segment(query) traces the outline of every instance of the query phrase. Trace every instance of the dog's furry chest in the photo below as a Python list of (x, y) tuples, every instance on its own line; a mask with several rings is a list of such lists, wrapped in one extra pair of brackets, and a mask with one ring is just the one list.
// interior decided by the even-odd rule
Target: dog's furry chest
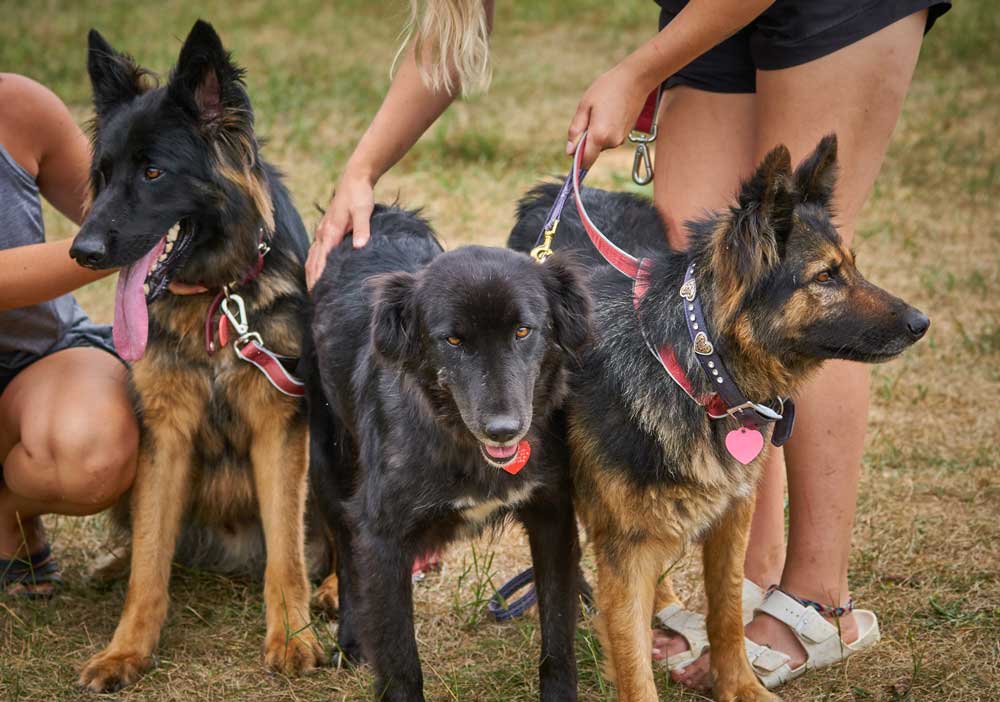
[(451, 500), (450, 506), (455, 512), (455, 516), (459, 519), (458, 530), (464, 535), (473, 536), (487, 526), (501, 518), (520, 505), (530, 500), (534, 492), (540, 485), (534, 481), (525, 481), (524, 483), (507, 491), (503, 497), (486, 496), (482, 498), (470, 496), (464, 496)]
[(277, 392), (256, 368), (238, 359), (231, 349), (225, 348), (210, 357), (203, 350), (197, 359), (178, 352), (168, 339), (153, 339), (144, 358), (132, 366), (132, 385), (141, 414), (143, 435), (142, 451), (156, 451), (167, 445), (182, 446), (190, 468), (188, 512), (192, 520), (207, 526), (231, 529), (240, 524), (257, 521), (258, 508), (253, 483), (252, 456), (255, 441), (264, 434), (260, 428), (269, 423), (289, 427), (295, 422), (303, 422), (300, 402)]
[(644, 388), (632, 388), (634, 392), (602, 397), (598, 403), (591, 399), (587, 407), (600, 406), (600, 412), (576, 411), (570, 415), (570, 439), (579, 509), (589, 531), (600, 530), (612, 541), (652, 539), (684, 543), (699, 539), (735, 500), (751, 494), (759, 473), (760, 459), (749, 466), (738, 465), (721, 446), (727, 426), (711, 423), (702, 409), (687, 398), (665, 398), (655, 385), (664, 380), (655, 375)]

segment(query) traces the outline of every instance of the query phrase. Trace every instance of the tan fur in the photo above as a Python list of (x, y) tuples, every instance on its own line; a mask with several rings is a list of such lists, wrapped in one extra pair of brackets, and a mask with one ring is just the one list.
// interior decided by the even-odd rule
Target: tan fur
[(743, 566), (754, 502), (753, 495), (735, 499), (719, 521), (710, 529), (703, 546), (704, 579), (708, 606), (706, 625), (712, 652), (710, 662), (713, 681), (713, 695), (718, 702), (753, 700), (762, 701), (779, 699), (764, 689), (752, 671), (745, 652), (742, 607)]
[(329, 617), (338, 611), (339, 604), (339, 581), (336, 573), (330, 573), (317, 588), (314, 594), (314, 599), (319, 609)]
[(86, 664), (81, 673), (79, 683), (94, 690), (106, 690), (130, 684), (152, 666), (152, 656), (168, 607), (168, 586), (172, 557), (188, 497), (190, 469), (189, 454), (192, 437), (201, 418), (207, 389), (200, 375), (193, 372), (156, 369), (152, 363), (137, 363), (133, 371), (137, 384), (144, 383), (161, 390), (145, 395), (145, 425), (136, 476), (131, 493), (132, 507), (132, 545), (131, 572), (124, 610), (110, 645)]
[(673, 564), (667, 564), (667, 567), (663, 569), (659, 576), (655, 587), (654, 594), (653, 613), (658, 612), (672, 604), (681, 602), (672, 585), (672, 579), (669, 573), (669, 567)]
[(268, 555), (264, 586), (267, 628), (265, 643), (265, 663), (268, 668), (290, 674), (304, 673), (313, 669), (325, 656), (310, 623), (309, 600), (310, 591), (306, 573), (303, 535), (306, 486), (306, 428), (300, 424), (288, 433), (282, 431), (282, 424), (258, 413), (255, 417), (261, 420), (254, 427), (254, 443), (251, 450), (255, 483), (260, 500), (260, 508)]
[[(747, 312), (735, 319), (732, 332), (732, 336), (741, 353), (733, 355), (740, 361), (732, 361), (731, 371), (739, 372), (742, 380), (742, 389), (750, 397), (766, 397), (776, 392), (782, 395), (790, 395), (795, 387), (801, 380), (801, 369), (792, 369), (783, 364), (780, 359), (764, 350), (763, 344), (759, 343)], [(816, 307), (805, 304), (801, 309), (804, 314), (813, 314)], [(798, 303), (798, 290), (789, 302), (789, 306), (796, 307)], [(789, 324), (797, 324), (801, 321), (785, 317)], [(753, 372), (740, 372), (746, 368), (752, 368)], [(790, 326), (786, 328), (803, 328)]]
[(600, 613), (597, 630), (607, 657), (605, 673), (616, 684), (620, 702), (656, 702), (657, 694), (651, 666), (651, 639), (649, 625), (654, 612), (677, 599), (663, 565), (676, 562), (695, 538), (705, 534), (706, 585), (712, 610), (710, 635), (720, 642), (718, 663), (713, 656), (713, 671), (717, 679), (716, 700), (776, 700), (755, 680), (743, 651), (741, 611), (742, 568), (755, 475), (733, 478), (707, 452), (694, 465), (693, 472), (705, 480), (692, 486), (666, 486), (638, 489), (603, 459), (599, 438), (590, 436), (571, 418), (569, 431), (578, 510), (594, 548), (598, 574), (597, 602)]
[[(227, 140), (227, 146), (221, 141), (215, 142), (216, 171), (224, 178), (230, 181), (249, 196), (264, 222), (266, 232), (274, 232), (274, 214), (270, 191), (266, 181), (255, 173), (254, 145), (249, 142), (250, 137), (242, 130), (228, 130), (224, 128), (219, 132), (220, 139)], [(232, 163), (233, 159), (227, 156), (227, 151), (238, 155), (239, 163)]]
[[(126, 606), (110, 646), (85, 664), (79, 683), (99, 691), (130, 684), (149, 668), (167, 610), (171, 561), (185, 513), (199, 518), (202, 523), (222, 530), (259, 511), (266, 541), (267, 557), (264, 590), (267, 626), (264, 661), (269, 668), (288, 674), (308, 672), (325, 658), (309, 622), (309, 595), (303, 541), (307, 462), (307, 430), (298, 400), (279, 394), (258, 370), (237, 358), (230, 347), (206, 357), (202, 328), (210, 296), (196, 295), (150, 309), (158, 324), (181, 336), (176, 345), (150, 344), (145, 357), (133, 365), (132, 380), (143, 407), (143, 438), (136, 480), (132, 492), (132, 564)], [(192, 444), (199, 440), (203, 450), (220, 449), (224, 439), (240, 453), (250, 455), (252, 466), (221, 465), (209, 470), (192, 471)], [(239, 416), (232, 419), (246, 429), (222, 438), (205, 417), (211, 392), (220, 392)], [(291, 355), (298, 353), (297, 335), (284, 324), (259, 320), (272, 349)], [(261, 287), (273, 295), (283, 284), (263, 281)]]
[[(714, 290), (714, 299), (713, 314), (710, 320), (713, 329), (727, 328), (744, 300), (745, 280), (754, 279), (759, 276), (763, 269), (763, 260), (757, 270), (742, 271), (738, 276), (722, 276), (716, 283)], [(733, 267), (730, 262), (729, 248), (731, 244), (728, 234), (732, 226), (731, 217), (720, 217), (711, 236), (714, 245), (709, 265), (712, 270), (729, 270)]]

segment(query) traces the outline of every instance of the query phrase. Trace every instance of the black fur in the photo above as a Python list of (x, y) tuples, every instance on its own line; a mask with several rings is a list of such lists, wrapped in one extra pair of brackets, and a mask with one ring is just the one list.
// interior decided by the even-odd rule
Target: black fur
[[(215, 287), (242, 278), (256, 257), (256, 246), (262, 227), (278, 258), (304, 261), (309, 239), (275, 168), (259, 159), (252, 109), (242, 79), (243, 71), (234, 64), (210, 25), (198, 20), (183, 45), (179, 60), (166, 86), (156, 87), (150, 73), (113, 49), (95, 29), (89, 35), (88, 64), (96, 110), (91, 177), (93, 204), (70, 252), (83, 265), (99, 269), (130, 265), (149, 251), (175, 223), (184, 222), (182, 236), (192, 239), (181, 257), (176, 254), (168, 260), (169, 279)], [(232, 173), (254, 184), (270, 202), (255, 201), (243, 182), (233, 181)], [(163, 173), (152, 181), (145, 176), (149, 166)]]
[[(589, 302), (572, 267), (556, 256), (541, 267), (526, 256), (501, 249), (467, 247), (443, 254), (427, 224), (413, 213), (380, 205), (373, 214), (371, 243), (356, 252), (347, 241), (332, 253), (316, 289), (307, 361), (310, 375), (311, 483), (337, 539), (341, 619), (337, 644), (351, 659), (365, 658), (375, 667), (377, 700), (423, 700), (421, 672), (414, 635), (410, 574), (413, 557), (513, 516), (523, 522), (529, 535), (542, 621), (541, 694), (543, 700), (576, 699), (576, 672), (573, 644), (577, 606), (578, 543), (562, 437), (564, 418), (558, 409), (565, 395), (567, 370), (589, 336)], [(531, 444), (531, 459), (515, 476), (487, 463), (480, 446), (493, 433), (505, 444), (525, 437)], [(467, 519), (477, 507), (484, 510), (481, 521)], [(514, 334), (519, 327), (531, 328), (523, 339)]]
[[(689, 457), (707, 441), (722, 465), (740, 470), (723, 448), (731, 421), (707, 422), (705, 411), (672, 382), (645, 344), (670, 344), (699, 396), (714, 391), (693, 352), (678, 291), (690, 260), (697, 262), (697, 285), (706, 318), (723, 322), (708, 332), (736, 381), (750, 398), (759, 402), (790, 393), (823, 359), (838, 358), (875, 362), (892, 358), (922, 336), (928, 321), (919, 311), (862, 278), (849, 260), (824, 286), (802, 273), (826, 247), (841, 247), (840, 238), (831, 221), (830, 201), (836, 173), (836, 138), (828, 136), (793, 173), (785, 147), (776, 148), (741, 187), (734, 207), (689, 224), (689, 250), (670, 250), (666, 230), (652, 203), (635, 195), (584, 188), (582, 193), (589, 216), (606, 235), (629, 253), (652, 260), (651, 283), (637, 315), (632, 302), (632, 281), (610, 267), (591, 244), (572, 203), (566, 205), (553, 245), (558, 252), (568, 250), (590, 262), (590, 287), (595, 307), (595, 337), (573, 379), (569, 408), (593, 436), (600, 437), (610, 465), (626, 469), (637, 484), (687, 484), (700, 479), (689, 471)], [(554, 183), (535, 187), (522, 199), (508, 245), (517, 251), (531, 250), (559, 188)], [(821, 312), (806, 325), (793, 326), (783, 317), (784, 307), (797, 290), (864, 292), (879, 305), (871, 310), (847, 303), (816, 303)], [(743, 348), (731, 324), (744, 315), (753, 331), (754, 349)], [(722, 315), (722, 290), (739, 285), (733, 312)], [(760, 364), (763, 358), (781, 369), (788, 382), (772, 381)]]
[[(204, 374), (211, 388), (206, 415), (210, 420), (199, 426), (191, 444), (194, 494), (229, 470), (249, 473), (252, 433), (241, 412), (233, 406), (229, 386), (241, 380), (217, 367), (233, 353), (229, 348), (208, 356), (201, 328), (185, 320), (204, 320), (213, 293), (220, 285), (240, 280), (255, 265), (261, 231), (270, 246), (261, 276), (236, 288), (246, 301), (250, 322), (275, 352), (297, 356), (306, 319), (307, 298), (303, 270), (308, 244), (306, 230), (277, 169), (260, 159), (251, 104), (242, 80), (243, 70), (234, 63), (211, 25), (199, 19), (186, 38), (168, 84), (158, 87), (151, 73), (111, 47), (95, 29), (89, 32), (88, 64), (95, 104), (91, 182), (93, 204), (70, 252), (83, 264), (100, 269), (132, 264), (149, 251), (174, 223), (184, 222), (189, 242), (183, 254), (170, 256), (159, 295), (150, 295), (147, 357), (169, 368), (186, 369)], [(178, 543), (178, 560), (222, 572), (262, 574), (264, 565), (263, 535), (255, 502), (235, 499), (206, 507), (195, 503)], [(174, 296), (165, 292), (169, 280), (203, 284), (213, 291), (207, 295)], [(152, 163), (164, 173), (152, 182), (144, 178), (144, 170)], [(127, 500), (120, 502), (116, 521), (128, 524)], [(142, 413), (144, 388), (132, 387), (138, 412)], [(218, 539), (219, 526), (242, 538)], [(266, 194), (263, 203), (254, 194)]]

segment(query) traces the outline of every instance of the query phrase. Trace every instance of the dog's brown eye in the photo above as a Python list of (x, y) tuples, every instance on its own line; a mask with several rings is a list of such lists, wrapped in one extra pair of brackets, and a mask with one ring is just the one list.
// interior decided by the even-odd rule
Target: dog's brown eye
[(462, 342), (461, 338), (454, 336), (450, 336), (446, 338), (447, 343), (453, 346), (460, 346)]
[(516, 339), (524, 339), (530, 334), (531, 330), (528, 326), (521, 326), (516, 329), (515, 333)]
[(147, 167), (144, 172), (145, 179), (150, 181), (158, 179), (163, 173), (163, 171), (155, 167)]
[(826, 283), (831, 281), (832, 277), (832, 272), (828, 270), (825, 270), (816, 275), (815, 280), (820, 283)]

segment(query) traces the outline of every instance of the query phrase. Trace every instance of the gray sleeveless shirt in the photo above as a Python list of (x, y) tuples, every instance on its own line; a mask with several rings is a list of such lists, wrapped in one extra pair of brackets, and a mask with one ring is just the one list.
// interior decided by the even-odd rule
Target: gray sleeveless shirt
[[(70, 293), (36, 305), (0, 312), (0, 373), (20, 369), (41, 357), (62, 349), (77, 346), (94, 346), (113, 352), (109, 327), (93, 324)], [(9, 153), (0, 143), (0, 250), (44, 242), (44, 228), (39, 191), (34, 178)], [(0, 269), (0, 276), (6, 274)]]

